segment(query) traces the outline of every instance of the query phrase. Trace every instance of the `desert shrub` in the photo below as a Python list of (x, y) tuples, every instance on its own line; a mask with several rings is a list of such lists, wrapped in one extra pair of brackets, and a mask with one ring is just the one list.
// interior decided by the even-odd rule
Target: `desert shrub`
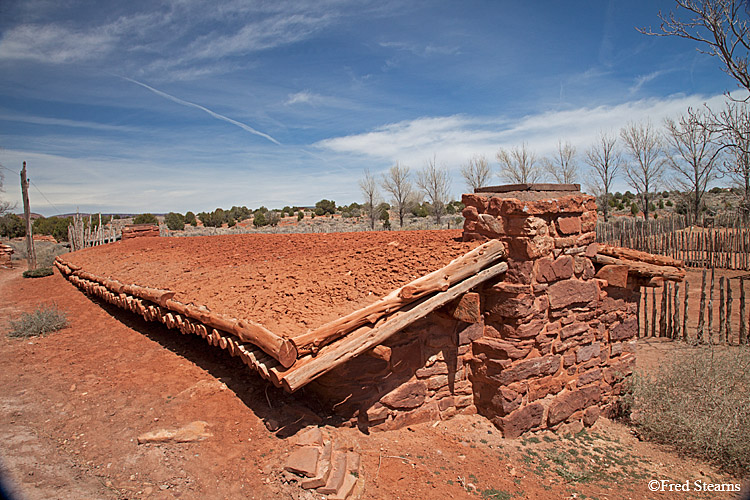
[(184, 220), (185, 224), (189, 224), (194, 227), (198, 226), (197, 225), (197, 220), (195, 215), (192, 211), (188, 211), (184, 216)]
[(25, 225), (23, 220), (17, 214), (6, 214), (0, 218), (0, 236), (10, 238), (22, 237), (26, 235)]
[(648, 439), (672, 445), (682, 451), (709, 459), (730, 470), (750, 470), (750, 346), (741, 346), (727, 349), (709, 348), (700, 348), (664, 361), (656, 374), (652, 376), (636, 373), (633, 379), (630, 407), (633, 422), (641, 436)]
[(53, 271), (52, 267), (40, 267), (33, 270), (28, 270), (23, 272), (23, 278), (33, 278), (44, 277), (52, 275)]
[(304, 219), (304, 212), (301, 210), (299, 210), (297, 214), (297, 220), (300, 221)]
[(266, 220), (267, 224), (273, 227), (277, 226), (281, 218), (281, 217), (278, 211), (274, 210), (275, 211), (271, 211), (266, 214)]
[(149, 213), (145, 213), (136, 216), (133, 220), (133, 224), (158, 224), (158, 219), (153, 214)]
[(261, 227), (267, 225), (268, 223), (265, 216), (264, 212), (258, 211), (257, 210), (254, 216), (253, 223), (255, 227)]
[(336, 205), (335, 201), (324, 199), (322, 199), (315, 204), (315, 213), (320, 216), (328, 214), (334, 214), (336, 211)]
[(633, 203), (630, 208), (631, 210), (631, 214), (634, 216), (638, 214), (639, 210), (637, 204)]
[(165, 216), (165, 222), (167, 226), (171, 230), (184, 230), (185, 224), (185, 218), (182, 214), (170, 212)]
[(25, 313), (17, 320), (10, 320), (10, 328), (9, 337), (30, 337), (42, 335), (65, 328), (68, 324), (66, 314), (54, 305), (40, 305), (36, 310), (30, 313)]

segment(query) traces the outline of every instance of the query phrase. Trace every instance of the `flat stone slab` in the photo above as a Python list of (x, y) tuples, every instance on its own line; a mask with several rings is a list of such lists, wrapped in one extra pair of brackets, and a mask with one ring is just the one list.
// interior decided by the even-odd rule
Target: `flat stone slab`
[(317, 469), (320, 452), (319, 448), (310, 446), (306, 447), (301, 447), (293, 451), (288, 458), (285, 465), (285, 470), (300, 475), (310, 478), (316, 476)]

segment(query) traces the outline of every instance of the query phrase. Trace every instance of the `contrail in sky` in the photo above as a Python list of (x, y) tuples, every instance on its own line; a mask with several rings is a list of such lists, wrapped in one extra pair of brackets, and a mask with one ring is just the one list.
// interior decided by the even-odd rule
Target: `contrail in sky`
[(160, 96), (179, 104), (190, 107), (196, 108), (205, 112), (215, 118), (235, 125), (248, 132), (267, 139), (272, 142), (278, 145), (281, 145), (281, 143), (269, 135), (259, 131), (245, 124), (215, 112), (205, 107), (176, 97), (154, 88), (148, 85), (127, 77), (120, 77), (126, 80), (147, 89), (152, 92)]

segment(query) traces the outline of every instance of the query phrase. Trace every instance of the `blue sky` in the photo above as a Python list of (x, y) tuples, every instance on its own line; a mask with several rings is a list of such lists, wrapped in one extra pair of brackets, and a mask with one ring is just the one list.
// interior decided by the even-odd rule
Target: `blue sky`
[(616, 131), (629, 121), (651, 120), (656, 123), (706, 102), (717, 106), (737, 85), (720, 70), (719, 61), (697, 51), (690, 41), (641, 35), (635, 26), (658, 26), (658, 10), (670, 11), (673, 1), (608, 1), (530, 2), (490, 1), (246, 1), (202, 2), (195, 0), (147, 1), (3, 0), (0, 4), (0, 162), (5, 168), (5, 199), (21, 202), (16, 173), (25, 159), (35, 188), (30, 191), (32, 210), (47, 215), (72, 211), (136, 212), (200, 211), (235, 205), (258, 206), (310, 205), (325, 197), (341, 204), (362, 200), (357, 183), (366, 167), (378, 175), (397, 162), (417, 171), (432, 157), (451, 171), (454, 197), (466, 190), (458, 169), (474, 154), (486, 154), (496, 172), (496, 150), (526, 143), (539, 157), (553, 153), (559, 139), (574, 143), (585, 182), (583, 154), (600, 131)]

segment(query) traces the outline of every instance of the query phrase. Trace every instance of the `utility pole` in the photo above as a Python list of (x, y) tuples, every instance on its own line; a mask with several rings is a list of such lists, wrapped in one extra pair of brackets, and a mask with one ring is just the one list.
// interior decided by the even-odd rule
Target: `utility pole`
[(23, 167), (20, 174), (21, 180), (22, 195), (24, 207), (24, 213), (26, 228), (27, 255), (28, 269), (31, 270), (36, 270), (36, 260), (30, 216), (30, 209), (28, 193), (28, 185), (29, 183), (26, 176), (26, 161), (23, 162)]

